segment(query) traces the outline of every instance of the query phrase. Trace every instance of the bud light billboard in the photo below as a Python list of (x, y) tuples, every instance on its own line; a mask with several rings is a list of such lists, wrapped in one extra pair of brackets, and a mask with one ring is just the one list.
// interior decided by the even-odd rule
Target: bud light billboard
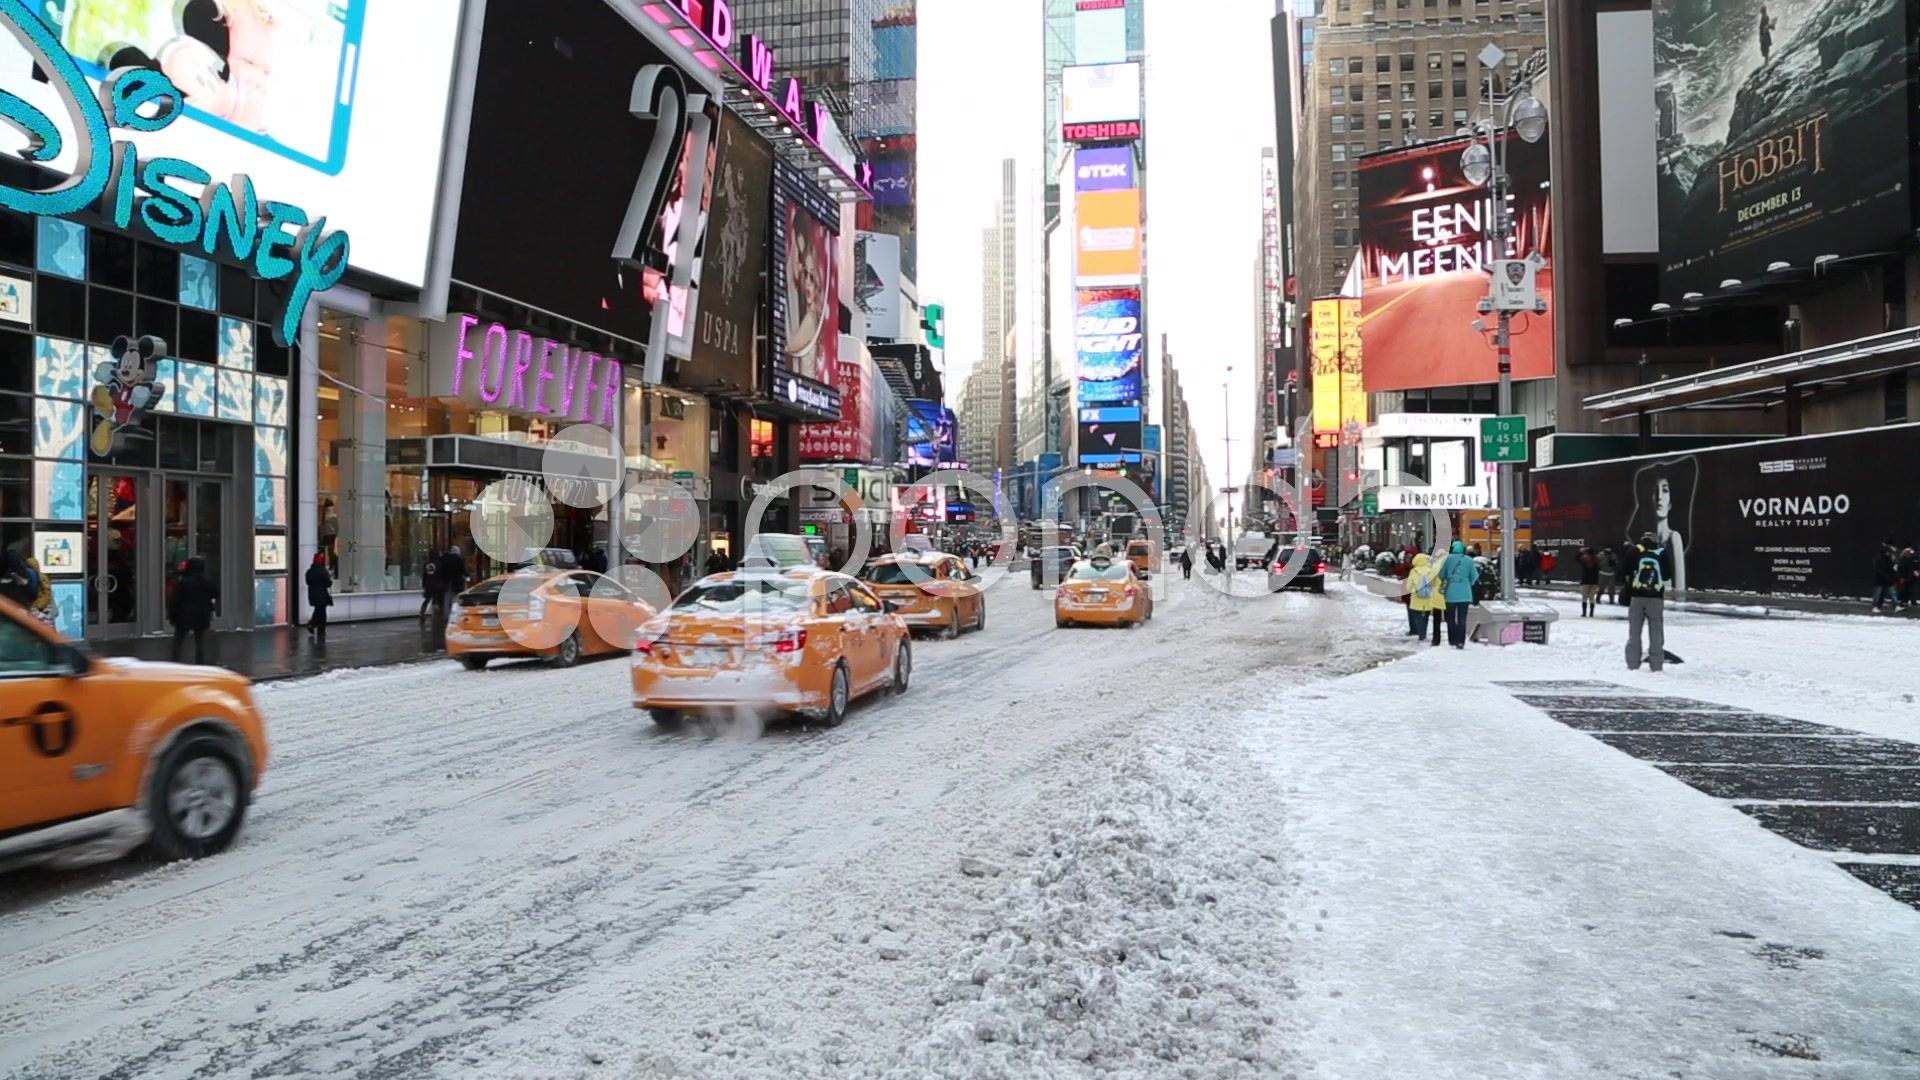
[(1140, 290), (1136, 287), (1079, 290), (1076, 325), (1076, 347), (1078, 362), (1078, 399), (1081, 404), (1136, 403), (1142, 398), (1143, 340)]

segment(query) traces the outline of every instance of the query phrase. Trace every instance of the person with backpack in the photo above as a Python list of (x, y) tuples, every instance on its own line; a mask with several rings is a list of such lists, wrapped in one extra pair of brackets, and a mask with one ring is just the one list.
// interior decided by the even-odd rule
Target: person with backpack
[(1673, 565), (1671, 553), (1649, 532), (1642, 535), (1637, 545), (1625, 592), (1628, 605), (1629, 636), (1624, 652), (1629, 670), (1639, 670), (1643, 656), (1642, 643), (1643, 631), (1646, 637), (1645, 659), (1653, 672), (1661, 672), (1666, 658), (1664, 643), (1664, 603), (1672, 576)]
[(1441, 564), (1439, 575), (1444, 592), (1445, 613), (1448, 641), (1454, 648), (1464, 650), (1467, 639), (1467, 616), (1474, 599), (1474, 589), (1480, 576), (1478, 567), (1474, 559), (1466, 553), (1465, 544), (1454, 540), (1449, 554)]
[(1407, 579), (1407, 601), (1414, 629), (1412, 637), (1425, 638), (1431, 626), (1431, 646), (1436, 647), (1440, 644), (1442, 625), (1445, 620), (1446, 603), (1443, 584), (1440, 579), (1441, 562), (1425, 553), (1415, 553)]
[(1600, 589), (1600, 577), (1601, 571), (1600, 558), (1590, 546), (1582, 549), (1579, 559), (1582, 606), (1582, 617), (1590, 617), (1596, 613)]

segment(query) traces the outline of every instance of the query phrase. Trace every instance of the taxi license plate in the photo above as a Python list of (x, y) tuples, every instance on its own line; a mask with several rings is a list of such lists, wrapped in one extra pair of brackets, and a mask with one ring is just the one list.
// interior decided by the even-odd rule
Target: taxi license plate
[(480, 619), (480, 625), (484, 628), (498, 628), (501, 622), (497, 616), (482, 616)]
[(1086, 595), (1091, 600), (1104, 600), (1108, 597), (1108, 592), (1104, 590), (1089, 590)]
[(720, 666), (731, 662), (731, 650), (723, 647), (699, 647), (691, 650), (688, 659), (690, 664), (697, 666)]

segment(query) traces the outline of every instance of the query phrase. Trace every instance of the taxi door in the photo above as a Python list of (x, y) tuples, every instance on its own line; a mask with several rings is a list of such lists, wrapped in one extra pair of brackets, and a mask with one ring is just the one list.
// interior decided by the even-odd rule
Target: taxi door
[(965, 562), (958, 560), (951, 560), (949, 566), (950, 587), (959, 611), (962, 624), (971, 627), (978, 621), (980, 608), (984, 603), (984, 596), (981, 590), (979, 576), (973, 573)]
[(573, 587), (581, 596), (585, 609), (584, 622), (594, 644), (593, 651), (626, 651), (632, 648), (639, 627), (652, 617), (654, 611), (614, 577), (583, 571), (571, 576), (575, 583)]
[(61, 660), (64, 650), (10, 613), (0, 613), (0, 832), (114, 809), (111, 770), (135, 767), (125, 759), (124, 721), (91, 704), (93, 676), (76, 675)]
[(888, 646), (889, 637), (885, 629), (885, 606), (878, 596), (862, 585), (850, 585), (855, 610), (847, 617), (858, 622), (867, 666), (864, 675), (855, 678), (855, 685), (863, 690), (871, 688), (891, 675), (891, 650)]

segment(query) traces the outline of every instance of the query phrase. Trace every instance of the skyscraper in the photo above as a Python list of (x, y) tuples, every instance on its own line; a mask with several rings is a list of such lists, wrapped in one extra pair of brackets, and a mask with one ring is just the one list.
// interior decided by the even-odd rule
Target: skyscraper
[(983, 230), (982, 287), (982, 355), (973, 377), (984, 378), (978, 393), (993, 395), (995, 416), (990, 455), (970, 462), (978, 472), (1006, 471), (1015, 463), (1014, 450), (1017, 439), (1017, 357), (1018, 218), (1016, 161), (1006, 158), (1002, 164), (1002, 193), (993, 210), (993, 224)]

